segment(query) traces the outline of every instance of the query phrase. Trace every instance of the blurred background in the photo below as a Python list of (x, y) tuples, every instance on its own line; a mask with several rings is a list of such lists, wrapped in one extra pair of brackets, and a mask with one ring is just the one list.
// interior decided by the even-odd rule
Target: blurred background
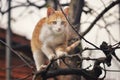
[[(52, 7), (56, 10), (60, 8), (57, 5), (56, 0), (0, 0), (0, 40), (4, 41), (11, 48), (21, 53), (26, 55), (33, 60), (32, 57), (32, 53), (30, 47), (30, 42), (32, 35), (32, 33), (37, 23), (41, 18), (46, 16), (47, 7)], [(79, 33), (83, 35), (87, 40), (93, 43), (97, 46), (99, 47), (102, 42), (105, 41), (109, 44), (113, 45), (116, 43), (120, 42), (120, 4), (119, 0), (58, 0), (63, 8), (68, 6), (71, 5), (74, 1), (78, 2), (82, 2), (84, 3), (74, 4), (77, 5), (83, 5), (82, 10), (79, 16)], [(23, 80), (24, 78), (27, 80), (31, 80), (32, 76), (29, 77), (28, 75), (30, 75), (32, 71), (32, 69), (27, 66), (21, 59), (2, 43), (0, 41), (0, 80)], [(99, 57), (104, 56), (101, 51), (86, 51), (81, 55), (84, 56), (89, 56), (94, 58), (98, 58)], [(107, 74), (105, 80), (119, 80), (120, 76), (120, 72), (107, 72)], [(113, 58), (112, 62), (112, 66), (107, 68), (108, 69), (120, 70), (120, 64), (117, 60)], [(115, 2), (115, 1), (119, 2), (116, 4), (107, 11), (99, 18), (99, 17), (104, 10), (111, 4)], [(87, 43), (83, 40), (81, 40), (82, 46), (83, 48), (88, 47), (93, 48), (91, 47), (94, 47)], [(82, 66), (83, 68), (93, 64), (93, 62), (89, 61), (84, 61)], [(120, 49), (116, 50), (116, 55), (120, 58)], [(69, 10), (75, 10), (72, 12), (76, 11), (76, 8), (72, 9)], [(87, 29), (92, 26), (93, 27), (89, 30)], [(34, 62), (30, 64), (34, 66)], [(96, 20), (95, 24), (93, 22)], [(76, 16), (71, 16), (74, 17)]]

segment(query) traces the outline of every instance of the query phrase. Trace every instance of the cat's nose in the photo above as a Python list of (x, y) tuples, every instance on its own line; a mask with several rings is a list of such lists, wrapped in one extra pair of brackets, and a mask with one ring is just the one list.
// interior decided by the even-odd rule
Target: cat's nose
[(61, 31), (61, 28), (58, 28), (58, 31)]

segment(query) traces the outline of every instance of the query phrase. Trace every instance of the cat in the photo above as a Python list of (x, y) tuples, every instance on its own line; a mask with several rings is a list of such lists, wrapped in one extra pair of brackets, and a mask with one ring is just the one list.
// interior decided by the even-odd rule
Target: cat
[[(69, 25), (65, 17), (62, 13), (61, 11), (56, 11), (52, 8), (50, 6), (47, 10), (47, 17), (42, 18), (37, 24), (33, 32), (32, 38), (31, 41), (31, 47), (33, 55), (33, 56), (35, 63), (37, 71), (41, 70), (44, 67), (46, 67), (45, 63), (48, 59), (50, 61), (57, 57), (62, 57), (60, 56), (68, 55), (68, 53), (71, 49), (75, 49), (73, 48), (78, 45), (80, 41), (78, 41), (73, 44), (69, 46), (67, 46), (68, 42), (68, 38), (73, 35), (69, 35), (69, 30), (68, 25)], [(69, 8), (65, 8), (64, 11), (66, 16), (68, 16)]]

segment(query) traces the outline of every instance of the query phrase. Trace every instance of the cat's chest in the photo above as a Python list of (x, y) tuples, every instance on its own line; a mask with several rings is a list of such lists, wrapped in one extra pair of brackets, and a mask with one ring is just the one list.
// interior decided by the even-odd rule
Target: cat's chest
[(64, 36), (53, 36), (48, 38), (48, 42), (54, 43), (58, 44), (56, 43), (60, 43), (64, 41)]
[(65, 38), (65, 34), (57, 35), (53, 35), (49, 29), (43, 29), (39, 37), (40, 37), (40, 41), (44, 44), (50, 45), (51, 46), (55, 46), (64, 42), (66, 37)]
[(52, 47), (54, 47), (64, 42), (65, 41), (64, 36), (50, 36), (46, 38), (47, 39), (43, 41), (43, 43), (48, 45)]

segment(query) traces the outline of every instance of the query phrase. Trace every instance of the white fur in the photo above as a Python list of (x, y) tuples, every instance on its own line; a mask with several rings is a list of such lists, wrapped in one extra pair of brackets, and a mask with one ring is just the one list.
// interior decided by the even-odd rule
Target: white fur
[(47, 44), (43, 44), (43, 45), (41, 49), (45, 55), (46, 55), (49, 60), (51, 60), (55, 58), (55, 56), (54, 52), (51, 47), (50, 48)]
[[(41, 30), (40, 35), (39, 37), (43, 44), (48, 45), (52, 47), (54, 47), (58, 44), (62, 43), (64, 41), (63, 37), (64, 39), (66, 32), (65, 34), (66, 30), (65, 26), (60, 24), (61, 23), (61, 19), (58, 19), (57, 22), (57, 24), (55, 25), (44, 24)], [(61, 31), (58, 31), (59, 28), (61, 28)]]
[(41, 51), (34, 51), (33, 56), (36, 66), (38, 72), (41, 68), (41, 65), (45, 64), (44, 63), (44, 59), (45, 59)]
[[(41, 49), (45, 55), (46, 55), (49, 60), (50, 60), (56, 57), (56, 54), (54, 53), (55, 51), (54, 50), (57, 45), (63, 43), (65, 39), (64, 40), (65, 36), (65, 31), (66, 33), (65, 28), (65, 26), (63, 25), (61, 25), (61, 21), (62, 21), (60, 18), (56, 20), (57, 22), (57, 24), (51, 24), (53, 25), (45, 24), (44, 24), (41, 30), (40, 35), (39, 37), (43, 44), (42, 48)], [(61, 29), (62, 30), (58, 31), (59, 27)], [(61, 52), (60, 53), (61, 55)]]
[[(54, 27), (51, 27), (53, 32), (56, 34), (60, 34), (64, 32), (65, 32), (65, 26), (63, 25), (61, 25), (62, 20), (60, 18), (56, 19), (56, 21), (57, 23), (55, 25), (51, 25)], [(60, 28), (60, 32), (59, 30)]]
[(57, 57), (59, 57), (67, 55), (67, 52), (61, 51), (56, 51)]

